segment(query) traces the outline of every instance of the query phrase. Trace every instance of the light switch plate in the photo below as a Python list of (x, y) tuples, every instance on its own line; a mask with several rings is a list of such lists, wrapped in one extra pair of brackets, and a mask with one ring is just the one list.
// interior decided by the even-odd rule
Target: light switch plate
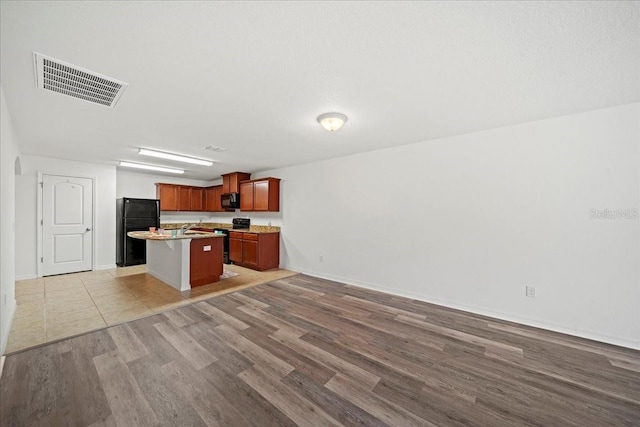
[(211, 251), (211, 245), (207, 245), (203, 247), (203, 251)]

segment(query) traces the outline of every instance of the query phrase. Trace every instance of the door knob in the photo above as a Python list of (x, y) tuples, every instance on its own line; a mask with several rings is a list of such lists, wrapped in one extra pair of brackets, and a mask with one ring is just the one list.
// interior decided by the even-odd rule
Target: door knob
[(87, 233), (89, 231), (91, 231), (91, 228), (86, 228)]

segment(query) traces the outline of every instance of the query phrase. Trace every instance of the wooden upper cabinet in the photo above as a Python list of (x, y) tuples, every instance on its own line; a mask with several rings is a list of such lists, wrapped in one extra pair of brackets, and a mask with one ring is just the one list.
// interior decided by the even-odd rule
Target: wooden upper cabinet
[(280, 179), (271, 177), (254, 180), (248, 180), (250, 174), (239, 172), (230, 173), (223, 175), (223, 185), (208, 187), (201, 187), (162, 183), (156, 183), (156, 196), (160, 201), (161, 211), (192, 211), (225, 212), (221, 204), (221, 198), (222, 194), (233, 192), (240, 192), (240, 210), (245, 211), (268, 211), (279, 212), (280, 184)]
[(215, 212), (215, 201), (216, 187), (206, 187), (204, 190), (204, 211), (211, 212)]
[(175, 211), (179, 210), (178, 197), (178, 186), (173, 184), (168, 184), (156, 183), (156, 198), (160, 200), (160, 211)]
[(241, 211), (264, 211), (279, 212), (279, 203), (280, 193), (279, 189), (280, 179), (272, 177), (242, 182), (240, 185)]
[(200, 187), (191, 187), (191, 192), (190, 211), (204, 211), (204, 188)]
[(187, 186), (178, 186), (178, 211), (191, 211), (191, 187)]
[(223, 179), (223, 185), (222, 194), (231, 193), (236, 193), (240, 191), (240, 182), (243, 181), (249, 180), (251, 175), (249, 173), (239, 172), (235, 172), (231, 173), (222, 175)]
[(240, 209), (243, 211), (253, 211), (254, 201), (254, 187), (253, 182), (244, 182), (240, 184)]
[(279, 180), (264, 180), (254, 182), (254, 211), (279, 211)]
[(222, 208), (221, 203), (222, 185), (217, 186), (209, 187), (204, 188), (204, 210), (208, 212), (217, 212), (226, 211)]

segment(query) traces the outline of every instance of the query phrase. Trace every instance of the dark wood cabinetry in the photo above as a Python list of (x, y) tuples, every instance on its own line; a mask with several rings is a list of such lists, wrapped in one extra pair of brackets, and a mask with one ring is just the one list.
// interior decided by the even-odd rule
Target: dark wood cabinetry
[(160, 211), (175, 211), (179, 210), (178, 195), (178, 186), (171, 184), (164, 184), (156, 183), (156, 198), (160, 200)]
[(204, 210), (208, 212), (223, 212), (226, 210), (222, 208), (221, 204), (222, 186), (221, 185), (217, 186), (209, 187), (204, 188)]
[(200, 187), (191, 187), (190, 192), (191, 190), (190, 197), (190, 211), (204, 211), (204, 188)]
[(256, 180), (240, 182), (240, 207), (242, 211), (268, 211), (275, 212), (279, 211), (279, 201), (280, 195), (279, 189), (280, 179), (271, 177)]
[(231, 261), (239, 265), (261, 271), (279, 267), (279, 233), (265, 233), (233, 232), (229, 232), (229, 256)]
[(249, 180), (251, 174), (240, 172), (221, 175), (223, 179), (223, 185), (207, 187), (202, 187), (162, 183), (156, 183), (156, 196), (160, 201), (160, 211), (191, 211), (226, 212), (227, 210), (221, 207), (221, 194), (232, 193), (240, 193), (240, 210), (245, 211), (279, 212), (280, 184), (280, 179), (271, 177), (254, 180)]
[(242, 233), (230, 232), (229, 235), (229, 260), (233, 262), (238, 264), (242, 264), (243, 260), (243, 242)]
[(191, 211), (191, 187), (183, 186), (178, 186), (178, 201), (179, 199), (178, 210), (181, 211)]
[(200, 187), (188, 186), (172, 184), (156, 183), (156, 196), (160, 201), (160, 211), (204, 211), (205, 195), (204, 188)]
[(240, 191), (240, 182), (243, 181), (249, 180), (251, 175), (249, 173), (239, 172), (235, 172), (231, 173), (222, 175), (223, 179), (223, 186), (222, 194), (231, 193), (236, 193)]
[(220, 280), (220, 277), (223, 273), (223, 238), (205, 238), (203, 239), (193, 239), (190, 243), (190, 283), (192, 288), (198, 286), (216, 282)]

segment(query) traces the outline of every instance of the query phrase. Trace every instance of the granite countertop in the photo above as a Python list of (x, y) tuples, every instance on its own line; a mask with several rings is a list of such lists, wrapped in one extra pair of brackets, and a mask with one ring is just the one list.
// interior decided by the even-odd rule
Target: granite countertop
[(251, 225), (249, 229), (240, 229), (232, 230), (232, 224), (220, 223), (202, 223), (165, 223), (161, 224), (165, 230), (178, 229), (183, 226), (195, 225), (193, 228), (210, 229), (218, 228), (222, 229), (226, 229), (230, 231), (242, 232), (259, 233), (276, 233), (280, 232), (280, 227), (274, 226)]
[(184, 234), (177, 234), (175, 237), (171, 235), (171, 232), (167, 230), (162, 234), (156, 232), (142, 231), (138, 231), (128, 232), (127, 235), (133, 238), (147, 240), (172, 240), (191, 239), (214, 238), (219, 237), (223, 237), (223, 234), (218, 234), (206, 232), (198, 232), (188, 231)]

